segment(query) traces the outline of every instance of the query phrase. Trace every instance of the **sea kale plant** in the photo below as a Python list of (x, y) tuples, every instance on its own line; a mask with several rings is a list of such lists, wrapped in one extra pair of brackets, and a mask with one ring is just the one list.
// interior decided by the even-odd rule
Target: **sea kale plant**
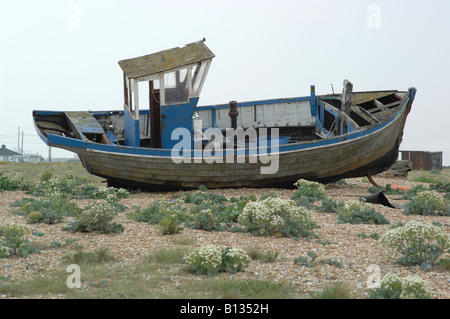
[(63, 230), (69, 230), (77, 232), (96, 232), (104, 234), (111, 233), (121, 233), (124, 229), (122, 225), (117, 223), (113, 221), (117, 214), (113, 205), (108, 202), (102, 203), (86, 207), (77, 215), (75, 221), (69, 224), (70, 225)]
[(23, 179), (18, 173), (15, 177), (11, 178), (4, 176), (3, 177), (3, 172), (0, 172), (0, 192), (7, 190), (10, 191), (23, 191), (28, 190), (30, 186), (26, 183), (25, 183)]
[(241, 249), (228, 247), (222, 250), (220, 247), (213, 245), (205, 245), (189, 254), (184, 257), (184, 261), (189, 267), (191, 271), (197, 274), (205, 274), (212, 276), (222, 272), (226, 272), (235, 273), (239, 271), (243, 271), (248, 265), (250, 263), (251, 259), (245, 251)]
[(20, 254), (20, 248), (28, 241), (23, 237), (32, 232), (28, 226), (14, 223), (0, 225), (0, 258), (8, 257), (12, 255), (14, 256)]
[(381, 243), (394, 249), (397, 263), (409, 266), (418, 265), (424, 270), (429, 270), (441, 255), (449, 251), (450, 245), (450, 237), (441, 227), (428, 223), (423, 223), (412, 221), (404, 225), (390, 230), (384, 233), (380, 239)]
[(316, 208), (318, 212), (327, 213), (333, 213), (337, 214), (339, 210), (340, 209), (341, 209), (345, 206), (345, 202), (338, 200), (336, 201), (332, 199), (326, 198), (321, 200), (321, 205)]
[(432, 191), (428, 190), (425, 190), (418, 193), (412, 198), (410, 202), (406, 203), (404, 207), (403, 213), (407, 215), (419, 215), (442, 216), (450, 216), (450, 200), (444, 198)]
[(310, 231), (318, 226), (313, 220), (309, 212), (305, 207), (296, 205), (294, 201), (271, 197), (264, 200), (248, 202), (238, 218), (238, 222), (244, 226), (247, 231), (257, 235), (291, 236), (294, 237), (306, 237), (315, 235)]
[(63, 221), (65, 216), (76, 216), (80, 211), (80, 210), (75, 201), (71, 201), (70, 195), (55, 191), (44, 198), (38, 199), (30, 198), (26, 198), (13, 204), (12, 206), (20, 205), (16, 213), (25, 217), (28, 223), (32, 224), (39, 223), (55, 224)]
[(402, 278), (392, 273), (388, 273), (388, 274), (384, 276), (380, 283), (380, 287), (375, 289), (371, 289), (368, 294), (367, 299), (431, 299), (431, 291), (428, 282), (427, 282), (416, 276), (411, 276)]
[(351, 200), (346, 202), (343, 206), (337, 208), (338, 216), (338, 221), (342, 223), (359, 224), (389, 224), (390, 222), (380, 213), (376, 212), (374, 208), (370, 204), (360, 200)]
[(61, 177), (47, 178), (43, 178), (31, 188), (30, 193), (36, 196), (47, 196), (55, 192), (65, 193), (76, 199), (84, 199), (88, 198), (93, 199), (109, 199), (112, 201), (121, 199), (129, 196), (129, 192), (124, 189), (118, 189), (110, 187), (99, 188), (89, 183), (87, 179), (80, 177), (75, 177), (69, 174)]
[(292, 194), (291, 199), (294, 200), (297, 205), (304, 206), (308, 208), (316, 201), (321, 200), (326, 198), (326, 191), (324, 185), (317, 182), (310, 181), (301, 179), (294, 184), (297, 188)]

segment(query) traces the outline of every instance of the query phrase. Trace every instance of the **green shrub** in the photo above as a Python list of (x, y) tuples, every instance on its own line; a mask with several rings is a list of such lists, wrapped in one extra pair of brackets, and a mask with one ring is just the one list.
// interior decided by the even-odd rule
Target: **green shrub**
[(425, 224), (415, 221), (411, 221), (403, 226), (392, 229), (384, 233), (380, 239), (381, 243), (395, 249), (396, 257), (400, 256), (396, 261), (397, 263), (409, 266), (414, 265), (420, 265), (422, 269), (427, 270), (431, 268), (438, 258), (449, 250), (450, 244), (450, 238), (441, 227), (435, 226), (431, 224)]
[(347, 202), (341, 207), (339, 207), (338, 212), (338, 221), (342, 223), (359, 224), (387, 224), (391, 223), (380, 213), (377, 213), (374, 209), (370, 204), (363, 201), (357, 200), (352, 200)]
[(5, 257), (12, 255), (18, 255), (20, 247), (27, 242), (24, 237), (27, 234), (31, 233), (29, 226), (12, 223), (10, 224), (0, 225), (0, 256)]
[(450, 270), (450, 258), (441, 258), (436, 264), (436, 268), (439, 270), (446, 270), (446, 271)]
[(117, 260), (115, 256), (111, 254), (108, 248), (98, 248), (93, 252), (88, 252), (84, 251), (83, 247), (77, 247), (74, 253), (66, 255), (62, 258), (65, 263), (72, 264), (84, 265), (93, 264), (102, 264)]
[(185, 192), (182, 200), (186, 203), (199, 204), (204, 203), (202, 202), (208, 201), (212, 203), (212, 204), (216, 204), (223, 203), (228, 201), (226, 197), (213, 193), (209, 193), (205, 186), (200, 186), (198, 191), (189, 192)]
[(291, 199), (294, 200), (297, 205), (303, 206), (310, 207), (313, 202), (326, 198), (326, 191), (324, 185), (316, 182), (308, 181), (303, 179), (299, 179), (294, 185), (298, 188), (292, 193)]
[(313, 236), (311, 230), (319, 226), (313, 221), (309, 212), (305, 207), (295, 205), (294, 201), (290, 200), (285, 200), (278, 198), (268, 198), (261, 201), (248, 202), (238, 218), (238, 222), (244, 226), (247, 231), (257, 235), (264, 235), (287, 236), (300, 237)]
[(3, 172), (0, 172), (0, 192), (5, 191), (3, 190), (14, 191), (24, 191), (28, 190), (30, 186), (26, 183), (24, 182), (23, 178), (18, 175), (14, 176), (16, 177), (11, 178), (4, 176), (3, 177)]
[(371, 238), (377, 240), (380, 238), (379, 234), (375, 232), (376, 233), (373, 233), (369, 235), (368, 235), (364, 233), (359, 233), (355, 236), (362, 238)]
[(53, 177), (53, 173), (49, 170), (47, 170), (43, 172), (40, 177), (40, 181), (48, 181)]
[(18, 214), (26, 217), (27, 222), (32, 224), (37, 223), (41, 223), (54, 224), (62, 222), (65, 216), (75, 216), (81, 211), (75, 202), (71, 201), (69, 195), (62, 193), (56, 192), (48, 195), (48, 198), (38, 199), (33, 199), (27, 200), (26, 198), (21, 201), (22, 204), (16, 212)]
[(448, 193), (450, 192), (450, 182), (440, 181), (439, 181), (430, 185), (429, 188), (430, 190), (434, 190), (439, 192)]
[(158, 224), (159, 229), (162, 235), (169, 235), (179, 233), (183, 228), (179, 227), (180, 222), (176, 215), (168, 215), (168, 216), (160, 220)]
[(326, 300), (335, 299), (351, 299), (355, 298), (351, 292), (350, 288), (346, 283), (342, 282), (338, 282), (328, 286), (321, 290), (312, 294), (311, 294), (310, 298), (313, 299), (328, 299)]
[(138, 222), (145, 222), (152, 225), (158, 224), (161, 220), (167, 216), (167, 207), (166, 203), (154, 201), (148, 205), (148, 207), (142, 210), (140, 207), (137, 207), (134, 212), (128, 214), (128, 218), (132, 219)]
[(418, 193), (426, 190), (426, 188), (422, 185), (418, 185), (414, 187), (407, 190), (401, 197), (403, 199), (407, 199), (409, 200), (416, 196), (417, 194)]
[(310, 257), (309, 261), (308, 258), (304, 256), (302, 256), (294, 258), (293, 262), (297, 265), (298, 264), (311, 268), (315, 266), (316, 264), (315, 259), (319, 256), (313, 251), (308, 251), (307, 254), (308, 257)]
[(247, 253), (252, 260), (257, 260), (261, 263), (270, 263), (275, 262), (279, 255), (279, 252), (264, 251), (258, 248), (252, 248), (248, 250), (247, 249)]
[(325, 264), (326, 264), (337, 267), (337, 268), (341, 268), (342, 267), (342, 263), (339, 261), (332, 258), (327, 258), (329, 259), (323, 259), (319, 260), (320, 263)]
[(121, 233), (124, 229), (122, 225), (112, 222), (117, 214), (112, 205), (107, 202), (91, 206), (89, 206), (82, 210), (76, 218), (74, 222), (70, 223), (68, 227), (64, 228), (64, 230), (71, 230), (77, 232), (98, 232), (103, 234), (112, 233)]
[(228, 247), (222, 250), (217, 246), (211, 245), (205, 245), (191, 253), (184, 258), (185, 263), (189, 266), (191, 271), (197, 274), (206, 274), (211, 276), (221, 272), (225, 272), (227, 271), (233, 273), (244, 270), (250, 262), (250, 258), (245, 251), (241, 249)]
[(230, 200), (231, 203), (221, 210), (218, 216), (218, 222), (223, 223), (237, 223), (238, 218), (241, 213), (246, 205), (250, 200), (249, 198), (244, 199), (244, 198), (234, 200)]
[(188, 221), (186, 221), (185, 226), (194, 229), (200, 229), (204, 230), (209, 231), (217, 230), (219, 227), (218, 220), (217, 222), (217, 217), (211, 211), (211, 209), (204, 209), (196, 213), (191, 213), (188, 218)]
[(335, 201), (331, 199), (327, 198), (326, 198), (321, 201), (321, 206), (320, 206), (316, 208), (318, 212), (331, 213), (338, 213), (339, 209), (343, 208), (345, 204), (343, 201)]
[(446, 199), (431, 191), (426, 190), (418, 193), (411, 200), (411, 201), (405, 204), (403, 212), (406, 215), (413, 215), (446, 216), (450, 216), (450, 201)]
[(30, 193), (36, 196), (47, 196), (52, 193), (57, 192), (67, 194), (76, 199), (84, 199), (88, 198), (95, 199), (105, 199), (116, 202), (121, 199), (129, 196), (129, 192), (124, 189), (118, 189), (111, 187), (99, 188), (89, 183), (86, 178), (78, 177), (69, 174), (61, 177), (46, 178), (41, 178), (40, 182), (36, 183)]
[(380, 287), (369, 291), (367, 299), (431, 299), (431, 292), (428, 283), (419, 277), (409, 277), (401, 278), (394, 274), (390, 273), (384, 276), (380, 283)]

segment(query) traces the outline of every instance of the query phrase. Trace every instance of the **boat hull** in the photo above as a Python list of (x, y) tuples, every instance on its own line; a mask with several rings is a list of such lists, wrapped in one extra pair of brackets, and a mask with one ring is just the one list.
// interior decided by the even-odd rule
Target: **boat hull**
[[(77, 153), (86, 169), (93, 174), (107, 179), (110, 186), (124, 186), (161, 191), (187, 189), (197, 189), (201, 184), (209, 188), (276, 187), (291, 187), (300, 178), (324, 183), (333, 182), (343, 178), (366, 176), (370, 174), (376, 174), (386, 170), (396, 161), (406, 118), (411, 106), (412, 100), (405, 99), (404, 104), (396, 115), (389, 120), (377, 126), (359, 132), (355, 132), (334, 138), (310, 142), (289, 144), (280, 146), (278, 154), (271, 154), (273, 162), (277, 160), (277, 170), (272, 174), (262, 174), (261, 169), (270, 165), (257, 161), (253, 164), (246, 155), (244, 163), (238, 163), (236, 159), (231, 163), (208, 163), (200, 158), (200, 163), (175, 163), (168, 154), (150, 155), (127, 147), (113, 146), (109, 147), (95, 143), (70, 139), (49, 134), (47, 143)], [(64, 143), (68, 139), (71, 143)]]

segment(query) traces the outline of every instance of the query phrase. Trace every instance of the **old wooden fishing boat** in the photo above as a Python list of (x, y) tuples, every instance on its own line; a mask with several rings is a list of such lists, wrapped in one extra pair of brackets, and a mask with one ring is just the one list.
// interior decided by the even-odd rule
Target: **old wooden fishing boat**
[[(404, 91), (393, 90), (365, 92), (353, 92), (353, 85), (345, 79), (343, 93), (317, 96), (313, 85), (309, 96), (223, 104), (198, 107), (200, 93), (214, 55), (202, 40), (180, 47), (118, 62), (123, 71), (124, 95), (124, 110), (102, 111), (32, 111), (37, 132), (47, 145), (77, 153), (87, 171), (106, 179), (109, 185), (137, 187), (156, 190), (195, 189), (202, 185), (212, 188), (249, 187), (290, 187), (300, 178), (327, 183), (344, 178), (365, 176), (385, 171), (396, 161), (405, 123), (416, 93), (414, 88)], [(143, 89), (149, 108), (141, 109), (141, 103)]]

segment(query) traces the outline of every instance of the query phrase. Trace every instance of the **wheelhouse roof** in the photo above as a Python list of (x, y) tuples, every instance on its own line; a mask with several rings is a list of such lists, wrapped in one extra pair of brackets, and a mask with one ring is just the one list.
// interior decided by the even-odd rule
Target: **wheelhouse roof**
[(205, 39), (200, 41), (188, 44), (181, 48), (178, 47), (131, 59), (122, 60), (118, 62), (124, 73), (129, 79), (138, 79), (144, 77), (150, 76), (155, 74), (162, 73), (188, 65), (198, 63), (202, 61), (211, 59), (215, 56), (204, 43)]

